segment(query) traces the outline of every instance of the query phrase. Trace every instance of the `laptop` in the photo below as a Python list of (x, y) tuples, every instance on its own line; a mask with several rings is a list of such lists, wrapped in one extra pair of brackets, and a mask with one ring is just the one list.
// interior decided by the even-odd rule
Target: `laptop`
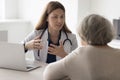
[(39, 62), (37, 61), (31, 61), (33, 60), (30, 61), (26, 60), (25, 56), (24, 47), (22, 44), (16, 43), (1, 42), (0, 43), (0, 68), (3, 68), (16, 70), (25, 71), (29, 71), (37, 68), (40, 67)]

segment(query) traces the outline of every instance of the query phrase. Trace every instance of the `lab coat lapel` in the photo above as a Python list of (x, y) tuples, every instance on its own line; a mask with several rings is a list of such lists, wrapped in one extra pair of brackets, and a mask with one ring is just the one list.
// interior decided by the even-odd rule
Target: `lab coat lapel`
[(66, 42), (65, 39), (67, 39), (66, 35), (62, 30), (61, 34), (61, 38), (60, 41), (64, 42), (65, 40), (64, 49), (68, 54), (71, 50), (71, 46), (69, 41), (67, 40)]
[(48, 40), (47, 42), (48, 38), (48, 30), (46, 30), (43, 35), (42, 37), (43, 45), (43, 49), (39, 50), (41, 51), (40, 54), (40, 59), (45, 62), (46, 62), (48, 50)]

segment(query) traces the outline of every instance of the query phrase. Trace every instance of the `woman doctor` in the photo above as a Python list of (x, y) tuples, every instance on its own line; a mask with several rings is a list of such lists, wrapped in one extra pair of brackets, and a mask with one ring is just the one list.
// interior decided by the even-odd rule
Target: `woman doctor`
[(64, 57), (78, 46), (77, 43), (76, 36), (73, 34), (71, 32), (66, 25), (65, 20), (65, 9), (64, 7), (60, 2), (56, 1), (51, 1), (51, 3), (50, 1), (46, 7), (45, 11), (42, 16), (40, 21), (38, 22), (37, 26), (36, 26), (34, 31), (27, 36), (24, 41), (24, 43), (25, 51), (32, 50), (33, 50), (34, 55), (36, 60), (41, 61), (48, 63), (50, 63), (58, 60)]

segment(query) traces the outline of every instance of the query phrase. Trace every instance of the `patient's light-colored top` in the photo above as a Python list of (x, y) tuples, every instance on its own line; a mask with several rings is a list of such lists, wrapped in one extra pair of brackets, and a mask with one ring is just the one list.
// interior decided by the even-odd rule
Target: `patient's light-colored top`
[(44, 73), (44, 80), (60, 80), (65, 77), (67, 76), (71, 79), (69, 80), (120, 80), (120, 51), (119, 49), (115, 49), (110, 47), (103, 47), (105, 48), (100, 47), (88, 46), (86, 47), (78, 48), (69, 55), (67, 56), (63, 59), (54, 63), (49, 64), (46, 69)]

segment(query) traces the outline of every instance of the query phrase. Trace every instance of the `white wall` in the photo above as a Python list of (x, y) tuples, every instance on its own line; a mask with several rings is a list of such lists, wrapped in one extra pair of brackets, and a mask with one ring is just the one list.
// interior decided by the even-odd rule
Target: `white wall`
[(5, 0), (5, 13), (4, 11), (5, 15), (5, 19), (17, 19), (18, 17), (18, 13), (19, 15), (18, 10), (18, 0)]
[(110, 20), (112, 23), (112, 21), (115, 17), (116, 19), (120, 17), (120, 8), (119, 10), (120, 6), (120, 0), (91, 0), (91, 10), (90, 8), (91, 12), (92, 13), (96, 13), (104, 16)]
[(19, 0), (19, 18), (26, 20), (30, 20), (32, 22), (33, 26), (36, 24), (39, 19), (39, 17), (40, 17), (43, 6), (44, 4), (45, 6), (45, 1), (41, 0)]
[(78, 26), (80, 24), (84, 17), (88, 15), (90, 12), (90, 0), (78, 0)]
[(4, 17), (4, 11), (5, 13), (4, 8), (4, 0), (1, 0), (0, 3), (0, 19), (3, 19)]
[(0, 19), (17, 19), (18, 17), (18, 0), (0, 0)]

